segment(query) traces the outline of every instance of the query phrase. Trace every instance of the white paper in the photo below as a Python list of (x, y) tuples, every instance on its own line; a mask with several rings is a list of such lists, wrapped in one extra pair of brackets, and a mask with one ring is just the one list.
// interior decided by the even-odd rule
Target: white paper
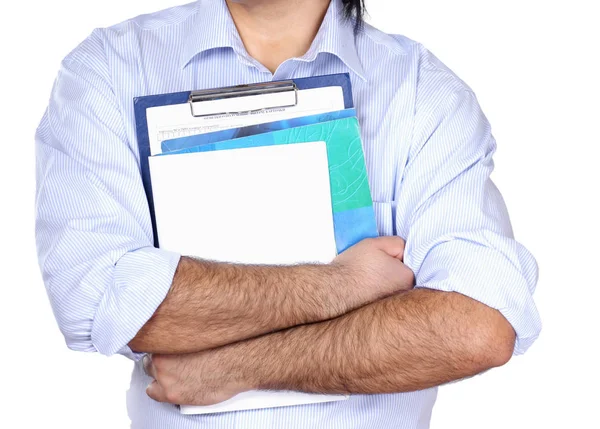
[[(161, 146), (162, 141), (182, 137), (213, 132), (225, 129), (235, 128), (252, 125), (342, 110), (345, 108), (342, 88), (338, 86), (298, 90), (298, 104), (292, 107), (271, 109), (257, 113), (234, 114), (200, 117), (192, 117), (189, 103), (153, 107), (146, 110), (151, 155), (162, 153)], [(219, 109), (235, 111), (240, 109), (239, 102), (235, 97), (224, 101), (219, 105)]]
[[(287, 264), (306, 262), (330, 263), (337, 254), (334, 233), (327, 154), (325, 142), (309, 142), (305, 143), (149, 157), (158, 235), (160, 247), (186, 254), (213, 260), (244, 263)], [(197, 407), (181, 406), (182, 413), (197, 414), (332, 401), (348, 398), (342, 395), (315, 395), (296, 392), (268, 392), (260, 391), (241, 394), (224, 403), (209, 407)]]
[(299, 392), (275, 391), (252, 391), (239, 394), (226, 401), (217, 404), (206, 406), (181, 406), (179, 411), (183, 414), (204, 414), (234, 411), (277, 407), (328, 402), (347, 399), (349, 397), (342, 395), (332, 395), (310, 394)]
[(275, 264), (289, 264), (307, 262), (329, 263), (336, 255), (326, 147), (324, 142), (314, 142), (150, 157), (149, 159), (158, 236), (160, 247), (187, 255), (227, 262)]

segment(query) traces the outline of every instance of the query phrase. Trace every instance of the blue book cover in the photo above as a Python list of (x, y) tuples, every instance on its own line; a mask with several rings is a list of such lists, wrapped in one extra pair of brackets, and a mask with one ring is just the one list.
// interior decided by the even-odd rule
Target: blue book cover
[[(236, 139), (187, 147), (183, 149), (160, 154), (156, 156), (171, 156), (188, 153), (247, 148), (263, 146), (322, 141), (326, 143), (328, 160), (335, 236), (337, 251), (340, 253), (363, 239), (378, 236), (378, 234), (369, 186), (358, 121), (356, 117), (335, 120), (248, 136)], [(202, 141), (201, 136), (190, 136), (191, 140)]]
[(347, 118), (356, 116), (356, 109), (346, 109), (338, 111), (272, 122), (224, 130), (192, 136), (187, 136), (163, 141), (161, 147), (163, 153), (187, 148), (191, 147), (234, 139), (286, 129), (309, 125), (317, 123), (333, 121), (333, 120)]

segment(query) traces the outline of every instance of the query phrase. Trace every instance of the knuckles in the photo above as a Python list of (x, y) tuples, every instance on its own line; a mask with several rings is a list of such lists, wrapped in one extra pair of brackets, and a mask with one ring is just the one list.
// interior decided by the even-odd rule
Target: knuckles
[(183, 396), (180, 392), (176, 390), (175, 390), (172, 385), (171, 387), (163, 387), (165, 393), (165, 397), (166, 401), (172, 404), (182, 404), (183, 400)]
[(176, 364), (176, 357), (165, 355), (153, 355), (152, 359), (152, 363), (154, 368), (157, 375), (162, 374), (168, 374), (172, 372), (174, 367)]
[[(188, 392), (185, 391), (185, 385), (178, 375), (176, 367), (177, 365), (177, 357), (166, 355), (155, 354), (152, 357), (151, 363), (156, 380), (160, 387), (161, 393), (159, 398), (152, 398), (161, 402), (165, 402), (173, 404), (186, 404), (191, 403)], [(194, 398), (194, 402), (197, 402), (197, 398)]]
[(152, 365), (154, 370), (154, 374), (157, 381), (160, 381), (161, 385), (163, 385), (168, 382), (173, 383), (176, 378), (174, 375), (176, 372), (174, 368), (175, 363), (173, 360), (173, 358), (166, 355), (154, 355), (152, 358)]
[(370, 238), (366, 238), (361, 241), (364, 245), (365, 246), (370, 247), (374, 246), (375, 242), (375, 240), (376, 239), (368, 237)]

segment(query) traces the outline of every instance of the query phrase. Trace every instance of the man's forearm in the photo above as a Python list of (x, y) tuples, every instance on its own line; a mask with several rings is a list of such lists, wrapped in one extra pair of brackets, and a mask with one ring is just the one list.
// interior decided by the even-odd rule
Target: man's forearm
[(321, 320), (338, 315), (343, 310), (340, 306), (341, 299), (336, 301), (331, 285), (339, 268), (327, 265), (272, 266), (226, 264), (183, 257), (176, 271), (171, 288), (166, 298), (152, 317), (129, 344), (134, 351), (153, 353), (189, 353), (224, 345), (289, 327)]
[(248, 381), (251, 387), (261, 389), (278, 389), (325, 393), (387, 393), (420, 390), (476, 374), (495, 366), (500, 366), (510, 359), (515, 341), (514, 330), (499, 312), (461, 294), (420, 289), (416, 289), (368, 305), (334, 320), (298, 327), (229, 346), (223, 349), (222, 358), (228, 360), (233, 374)]

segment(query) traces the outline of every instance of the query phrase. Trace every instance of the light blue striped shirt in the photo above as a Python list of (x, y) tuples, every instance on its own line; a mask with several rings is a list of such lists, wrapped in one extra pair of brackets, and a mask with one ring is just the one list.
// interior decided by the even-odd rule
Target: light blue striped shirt
[(342, 20), (339, 0), (333, 0), (313, 44), (305, 55), (285, 61), (273, 74), (247, 54), (223, 0), (204, 0), (129, 20), (110, 28), (96, 30), (64, 59), (36, 137), (37, 174), (36, 233), (40, 266), (54, 313), (68, 346), (74, 350), (126, 355), (136, 361), (127, 398), (133, 428), (255, 428), (427, 428), (438, 389), (387, 395), (353, 395), (349, 400), (331, 403), (200, 416), (181, 416), (176, 406), (153, 402), (144, 392), (150, 380), (143, 372), (139, 357), (126, 346), (167, 295), (180, 255), (154, 248), (149, 210), (141, 178), (132, 99), (138, 96), (342, 72), (350, 72), (379, 232), (383, 235), (396, 234), (406, 239), (405, 263), (415, 272), (418, 286), (459, 292), (501, 311), (517, 332), (516, 355), (524, 352), (540, 333), (540, 321), (532, 296), (537, 280), (537, 264), (529, 252), (515, 240), (501, 195), (490, 180), (496, 143), (472, 90), (427, 50), (407, 37), (384, 34), (368, 25), (354, 39), (352, 22)]

